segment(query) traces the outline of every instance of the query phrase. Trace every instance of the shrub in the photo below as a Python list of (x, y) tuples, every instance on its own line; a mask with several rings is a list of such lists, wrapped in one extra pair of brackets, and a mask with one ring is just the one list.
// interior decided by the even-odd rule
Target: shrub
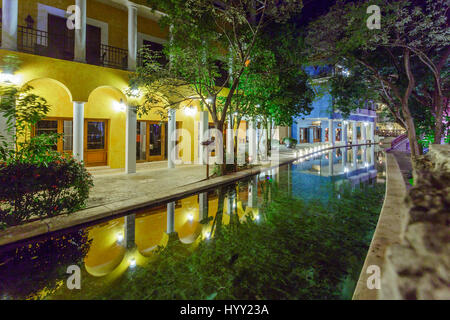
[(297, 140), (293, 138), (286, 137), (283, 139), (283, 143), (289, 148), (295, 148), (298, 142)]
[(83, 165), (71, 157), (67, 159), (60, 155), (45, 165), (21, 161), (0, 164), (0, 222), (7, 226), (15, 225), (38, 218), (49, 217), (64, 213), (70, 213), (82, 209), (88, 197), (90, 189), (93, 185), (92, 178)]

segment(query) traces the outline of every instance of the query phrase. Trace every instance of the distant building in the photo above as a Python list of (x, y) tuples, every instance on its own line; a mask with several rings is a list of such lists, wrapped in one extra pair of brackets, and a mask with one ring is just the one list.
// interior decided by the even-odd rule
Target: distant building
[(319, 98), (314, 101), (312, 105), (313, 109), (310, 115), (296, 118), (291, 128), (291, 137), (296, 139), (299, 144), (310, 143), (328, 142), (334, 144), (347, 144), (350, 142), (353, 144), (361, 144), (370, 142), (374, 142), (376, 114), (375, 106), (369, 102), (366, 109), (358, 109), (350, 114), (346, 120), (339, 111), (333, 111), (333, 98), (326, 88), (321, 84), (326, 82), (334, 72), (333, 67), (327, 66), (322, 67), (307, 67), (306, 71), (314, 80), (317, 90), (322, 91)]

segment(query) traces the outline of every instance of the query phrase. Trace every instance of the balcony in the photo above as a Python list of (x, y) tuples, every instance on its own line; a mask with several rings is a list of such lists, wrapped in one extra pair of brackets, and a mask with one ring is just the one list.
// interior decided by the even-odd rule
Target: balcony
[[(74, 36), (67, 34), (59, 34), (35, 29), (30, 27), (18, 26), (18, 50), (22, 52), (49, 57), (71, 61), (74, 61)], [(86, 58), (88, 64), (96, 65), (124, 70), (128, 70), (128, 50), (116, 47), (101, 44), (92, 46), (92, 44), (87, 43), (88, 48)]]

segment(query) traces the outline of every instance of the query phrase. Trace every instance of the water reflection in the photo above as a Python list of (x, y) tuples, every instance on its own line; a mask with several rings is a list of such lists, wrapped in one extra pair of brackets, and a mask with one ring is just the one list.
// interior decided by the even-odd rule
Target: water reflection
[[(383, 153), (373, 146), (367, 147), (343, 148), (320, 152), (306, 161), (302, 159), (291, 164), (268, 170), (247, 180), (148, 209), (137, 211), (132, 214), (55, 238), (45, 238), (17, 248), (0, 249), (0, 298), (34, 298), (50, 293), (59, 288), (58, 298), (70, 298), (72, 293), (64, 288), (66, 266), (77, 264), (83, 269), (83, 283), (87, 282), (98, 287), (106, 286), (116, 279), (137, 266), (147, 264), (154, 258), (158, 248), (164, 248), (174, 242), (187, 247), (194, 247), (198, 241), (206, 241), (218, 235), (224, 225), (236, 225), (244, 219), (260, 219), (259, 212), (260, 205), (272, 199), (271, 185), (274, 180), (284, 192), (307, 199), (312, 198), (326, 200), (336, 194), (329, 191), (330, 186), (336, 190), (342, 187), (344, 181), (349, 181), (354, 188), (360, 183), (374, 183), (383, 173)], [(18, 290), (17, 279), (27, 279), (27, 285)], [(24, 278), (24, 274), (34, 274), (39, 268), (38, 277)]]

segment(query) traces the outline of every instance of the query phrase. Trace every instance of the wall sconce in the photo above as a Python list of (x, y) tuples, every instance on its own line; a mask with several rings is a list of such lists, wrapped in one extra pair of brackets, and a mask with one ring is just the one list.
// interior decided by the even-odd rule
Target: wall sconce
[(123, 101), (123, 99), (120, 99), (120, 102), (115, 101), (114, 104), (115, 109), (119, 112), (125, 112), (126, 110), (126, 105)]
[(138, 88), (134, 88), (130, 90), (130, 95), (133, 97), (137, 98), (141, 96), (141, 90)]
[(3, 83), (9, 84), (20, 85), (22, 81), (22, 80), (21, 76), (12, 74), (10, 73), (1, 73), (0, 76), (0, 82)]
[(186, 115), (189, 116), (193, 116), (195, 115), (197, 111), (195, 107), (189, 106), (184, 109), (186, 110), (184, 110)]

